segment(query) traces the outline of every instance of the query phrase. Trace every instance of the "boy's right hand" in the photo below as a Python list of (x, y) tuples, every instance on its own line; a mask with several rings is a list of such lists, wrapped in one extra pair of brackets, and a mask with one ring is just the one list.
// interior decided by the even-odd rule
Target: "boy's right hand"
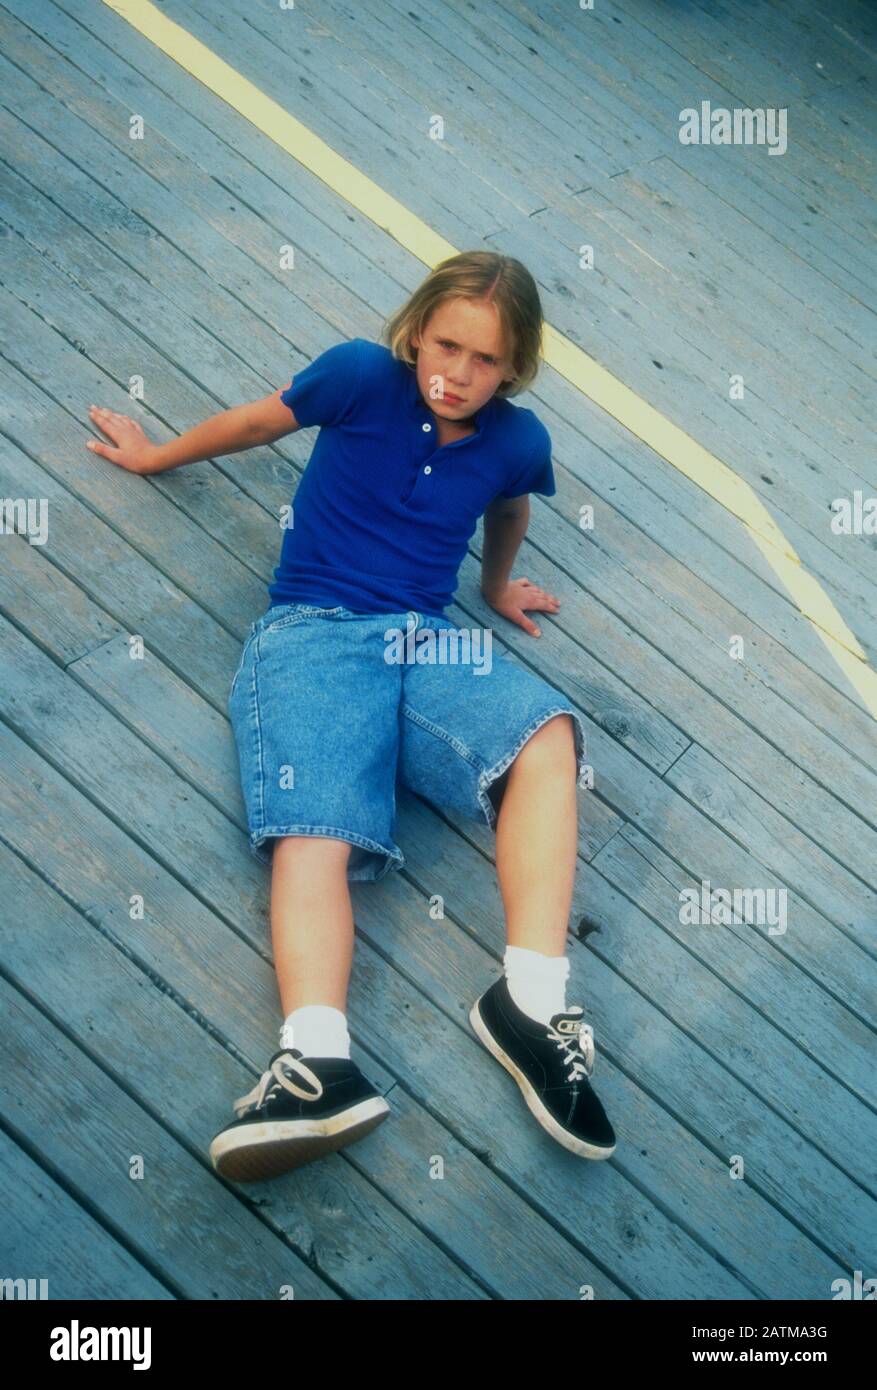
[(91, 405), (89, 411), (93, 424), (98, 427), (113, 441), (113, 445), (108, 445), (101, 441), (88, 440), (87, 446), (95, 453), (134, 473), (147, 474), (162, 471), (158, 447), (150, 442), (139, 423), (131, 418), (104, 408)]

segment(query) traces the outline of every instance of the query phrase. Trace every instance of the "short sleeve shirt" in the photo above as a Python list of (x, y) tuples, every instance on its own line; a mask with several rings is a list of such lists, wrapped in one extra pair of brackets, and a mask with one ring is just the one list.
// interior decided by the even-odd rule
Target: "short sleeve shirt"
[(556, 492), (548, 431), (532, 410), (494, 396), (472, 418), (474, 433), (439, 447), (435, 417), (419, 391), (415, 369), (394, 356), (387, 347), (359, 337), (330, 347), (297, 374), (281, 396), (302, 427), (321, 427), (296, 493), (270, 593), (271, 605), (308, 601), (323, 606), (344, 606), (356, 612), (419, 612), (442, 619), (454, 596), (459, 570), (480, 516), (496, 497), (512, 498), (534, 491), (550, 497)]

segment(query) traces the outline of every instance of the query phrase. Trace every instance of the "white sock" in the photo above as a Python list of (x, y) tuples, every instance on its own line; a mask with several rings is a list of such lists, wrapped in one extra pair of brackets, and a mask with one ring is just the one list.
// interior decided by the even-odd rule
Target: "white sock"
[(286, 1018), (280, 1030), (280, 1048), (294, 1047), (305, 1057), (337, 1057), (350, 1058), (350, 1041), (345, 1013), (331, 1006), (317, 1005), (307, 1005), (292, 1011)]
[(568, 956), (551, 957), (529, 949), (508, 945), (504, 957), (504, 970), (510, 994), (517, 1007), (534, 1020), (547, 1025), (555, 1014), (566, 1011), (566, 983), (570, 969)]

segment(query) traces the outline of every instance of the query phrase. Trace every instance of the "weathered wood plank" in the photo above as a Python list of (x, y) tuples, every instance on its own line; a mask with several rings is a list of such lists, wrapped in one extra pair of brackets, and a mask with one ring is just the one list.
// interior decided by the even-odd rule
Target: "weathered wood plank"
[[(102, 135), (108, 144), (102, 150), (110, 189), (116, 166), (126, 170), (119, 184), (123, 206), (114, 218), (100, 219), (102, 238), (110, 244), (126, 230), (125, 209), (146, 214), (169, 198), (177, 210), (171, 222), (178, 232), (193, 231), (191, 207), (197, 209), (205, 253), (218, 244), (226, 254), (209, 263), (212, 279), (248, 302), (250, 283), (258, 284), (257, 266), (272, 280), (273, 299), (267, 297), (260, 319), (307, 350), (309, 326), (324, 319), (341, 333), (400, 282), (413, 258), (371, 221), (329, 195), (323, 182), (299, 165), (291, 181), (289, 156), (231, 113), (228, 106), (199, 83), (191, 81), (149, 43), (132, 43), (132, 28), (111, 10), (96, 12), (87, 0), (65, 0), (66, 13), (48, 4), (41, 15), (39, 36), (25, 24), (31, 11), (24, 3), (15, 19), (0, 7), (0, 33), (5, 53), (42, 86), (42, 99), (30, 108), (36, 130), (44, 130), (45, 113), (53, 111), (53, 98), (63, 102), (74, 140), (80, 123), (87, 123), (92, 140)], [(116, 162), (128, 143), (128, 116), (133, 104), (144, 117), (151, 135), (133, 159)], [(280, 265), (280, 247), (289, 241), (296, 249), (295, 303), (289, 303), (290, 273)], [(315, 295), (308, 269), (310, 262), (329, 264), (333, 272)], [(84, 183), (97, 191), (103, 186), (92, 158)], [(148, 234), (138, 238), (143, 252), (151, 250)], [(211, 228), (221, 239), (216, 243), (209, 235)], [(352, 275), (345, 261), (353, 256)]]
[(766, 60), (786, 71), (794, 71), (806, 85), (823, 87), (840, 80), (855, 82), (874, 76), (874, 59), (843, 36), (840, 25), (843, 9), (853, 16), (854, 12), (850, 6), (833, 6), (830, 17), (809, 5), (776, 5), (760, 0), (748, 0), (742, 5), (736, 0), (710, 0), (700, 6), (719, 21), (732, 46), (737, 39), (744, 35), (747, 46), (757, 49)]
[[(646, 10), (632, 0), (615, 0), (618, 12), (624, 12), (629, 36), (634, 29), (639, 43), (666, 61), (674, 51), (684, 50), (685, 58), (702, 75), (692, 94), (694, 100), (712, 96), (711, 85), (716, 82), (734, 95), (737, 104), (752, 107), (806, 107), (806, 93), (803, 82), (760, 63), (756, 52), (745, 50), (745, 34), (743, 40), (745, 59), (738, 64), (731, 55), (722, 52), (719, 35), (707, 16), (699, 15), (697, 24), (680, 28), (675, 16), (652, 5)], [(845, 158), (833, 142), (832, 132), (809, 110), (807, 122), (801, 124), (785, 155), (768, 161), (781, 167), (771, 173), (777, 180), (811, 169), (818, 160), (822, 180), (833, 190), (843, 206), (854, 208), (873, 230), (877, 230), (877, 209), (869, 185), (856, 182), (864, 177), (859, 160), (851, 154)], [(751, 155), (750, 150), (728, 146), (725, 151), (735, 157)], [(556, 10), (556, 0), (540, 0), (539, 7), (543, 12), (547, 3)], [(571, 41), (575, 45), (576, 33), (571, 31)]]
[[(302, 72), (299, 87), (308, 108), (310, 127), (333, 148), (347, 150), (345, 157), (370, 176), (378, 179), (388, 154), (412, 184), (418, 177), (418, 155), (435, 155), (435, 151), (412, 151), (392, 143), (390, 134), (379, 142), (372, 138), (372, 119), (364, 120), (360, 112), (332, 94), (326, 94)], [(130, 26), (113, 14), (98, 13), (80, 0), (65, 0), (65, 8), (107, 46), (116, 46), (132, 65), (153, 71), (157, 85), (175, 94), (196, 84), (170, 59), (155, 49)], [(519, 205), (498, 189), (461, 173), (466, 195), (457, 214), (448, 207), (439, 165), (424, 213), (432, 225), (444, 226), (447, 234), (466, 244), (479, 240), (496, 222), (494, 204), (497, 200), (513, 213)], [(217, 29), (215, 12), (207, 23), (188, 7), (178, 20), (187, 31), (198, 36), (214, 52), (236, 67), (239, 62), (239, 36), (230, 42)], [(260, 88), (282, 105), (290, 100), (289, 64), (279, 58), (273, 44), (260, 54), (258, 70), (253, 74)], [(72, 37), (73, 50), (79, 55), (82, 35), (53, 14), (40, 19), (39, 31), (50, 35), (53, 43), (59, 29)], [(221, 123), (231, 121), (239, 130), (247, 123), (219, 98), (206, 94)], [(23, 23), (34, 25), (25, 0), (9, 0), (9, 6)], [(536, 202), (525, 188), (519, 192), (531, 208)], [(372, 113), (375, 119), (382, 108), (374, 103)]]
[[(845, 431), (854, 433), (854, 442), (867, 444), (867, 404), (874, 387), (874, 319), (853, 297), (798, 266), (792, 279), (786, 252), (670, 161), (661, 159), (636, 172), (597, 185), (575, 200), (591, 209), (604, 236), (594, 252), (599, 275), (617, 281), (615, 303), (621, 304), (620, 291), (626, 287), (639, 302), (659, 304), (695, 334), (698, 349), (709, 353), (717, 370), (725, 355), (748, 375), (748, 397), (756, 390), (761, 401), (788, 418), (786, 448), (824, 470), (837, 486), (862, 485), (862, 460), (846, 458)], [(820, 371), (803, 374), (797, 360), (818, 349)], [(783, 321), (784, 353), (777, 354), (777, 320)], [(814, 490), (805, 470), (800, 469), (799, 487)], [(717, 386), (710, 372), (704, 383), (714, 392)], [(573, 225), (571, 241), (581, 237), (582, 227)], [(771, 425), (766, 409), (762, 416), (766, 431)], [(560, 231), (561, 219), (551, 219)]]
[[(877, 955), (877, 895), (849, 875), (846, 869), (788, 821), (748, 794), (748, 790), (732, 771), (694, 743), (665, 775), (665, 779), (757, 858), (779, 874), (783, 881), (803, 885), (802, 894), (821, 915), (843, 928), (871, 956)], [(849, 858), (855, 863), (855, 847), (850, 847)]]
[(55, 1301), (90, 1299), (168, 1301), (176, 1296), (167, 1286), (160, 1282), (93, 1218), (59, 1183), (10, 1138), (6, 1132), (0, 1129), (0, 1180), (7, 1204), (0, 1233), (0, 1265), (5, 1279), (34, 1280), (35, 1297)]
[[(223, 1184), (203, 1181), (203, 1166), (149, 1113), (134, 1102), (123, 1087), (57, 1027), (47, 1027), (47, 1016), (5, 979), (0, 979), (0, 995), (7, 1024), (0, 1041), (0, 1111), (4, 1120), (81, 1194), (111, 1230), (124, 1231), (127, 1245), (182, 1297), (208, 1299), (277, 1297), (282, 1285), (293, 1283), (296, 1298), (336, 1300), (337, 1294)], [(142, 1193), (148, 1200), (135, 1202), (131, 1163), (143, 1159)], [(178, 1087), (191, 1106), (186, 1077), (180, 1074)], [(145, 1055), (141, 1038), (131, 1041)], [(253, 1247), (259, 1249), (259, 1261), (252, 1260)], [(44, 1122), (49, 1109), (53, 1123)]]
[[(219, 16), (202, 0), (186, 0), (186, 23), (206, 42), (262, 82), (264, 73), (276, 66), (280, 84), (271, 90), (276, 99), (288, 102), (289, 78), (307, 57), (308, 78), (300, 79), (309, 97), (310, 84), (342, 107), (349, 106), (369, 128), (372, 142), (398, 141), (398, 131), (405, 130), (404, 155), (409, 147), (420, 156), (413, 167), (411, 188), (427, 196), (447, 178), (447, 163), (453, 159), (454, 181), (467, 199), (480, 200), (502, 220), (519, 212), (528, 215), (547, 198), (560, 201), (581, 187), (581, 169), (571, 161), (562, 173), (564, 144), (572, 134), (567, 112), (553, 110), (534, 81), (532, 55), (502, 61), (492, 38), (484, 40), (472, 20), (466, 20), (467, 42), (463, 51), (444, 18), (426, 12), (397, 11), (388, 0), (380, 7), (345, 8), (324, 2), (313, 8), (305, 1), (278, 16), (269, 5), (254, 3), (245, 16), (229, 7)], [(593, 135), (594, 158), (606, 175), (621, 167), (621, 160), (605, 148), (618, 143), (618, 137), (602, 127), (610, 121), (596, 113)], [(516, 141), (509, 117), (519, 108), (538, 109), (538, 119), (529, 121), (527, 147)], [(642, 126), (627, 138), (641, 159), (656, 152), (653, 137)], [(430, 122), (437, 113), (444, 123), (440, 139), (430, 138)], [(435, 97), (450, 88), (455, 92), (452, 106)], [(495, 118), (485, 123), (485, 107)], [(395, 159), (395, 142), (386, 151)], [(394, 60), (394, 50), (407, 61)]]
[[(855, 999), (833, 999), (821, 974), (803, 970), (799, 974), (791, 973), (782, 938), (747, 928), (683, 927), (679, 920), (680, 890), (700, 887), (700, 878), (683, 869), (637, 827), (627, 824), (594, 860), (595, 868), (611, 877), (633, 901), (738, 990), (777, 1027), (819, 1062), (825, 1071), (874, 1108), (873, 1068), (865, 1064), (874, 1045), (868, 1035), (874, 1023), (863, 1025)], [(709, 881), (714, 887), (737, 886), (751, 880), (725, 873), (719, 865), (710, 865)], [(833, 1015), (840, 1047), (822, 1048), (822, 1021), (827, 1013)], [(810, 928), (793, 909), (792, 928), (800, 936)], [(837, 1066), (840, 1050), (846, 1054), (841, 1067)]]

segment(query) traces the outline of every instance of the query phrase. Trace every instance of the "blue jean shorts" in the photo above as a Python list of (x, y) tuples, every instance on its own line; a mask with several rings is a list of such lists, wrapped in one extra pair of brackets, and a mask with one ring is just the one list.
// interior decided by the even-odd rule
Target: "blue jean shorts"
[(527, 740), (555, 714), (572, 715), (578, 763), (585, 764), (586, 736), (582, 720), (568, 699), (539, 677), (492, 650), (492, 629), (454, 629), (446, 620), (413, 612), (360, 614), (343, 607), (323, 608), (299, 602), (273, 606), (250, 628), (229, 693), (228, 708), (238, 755), (251, 852), (270, 865), (276, 837), (305, 835), (343, 839), (353, 845), (348, 862), (348, 880), (376, 881), (405, 863), (394, 838), (397, 784), (403, 785), (436, 806), (451, 809), (495, 827), (504, 774)]

